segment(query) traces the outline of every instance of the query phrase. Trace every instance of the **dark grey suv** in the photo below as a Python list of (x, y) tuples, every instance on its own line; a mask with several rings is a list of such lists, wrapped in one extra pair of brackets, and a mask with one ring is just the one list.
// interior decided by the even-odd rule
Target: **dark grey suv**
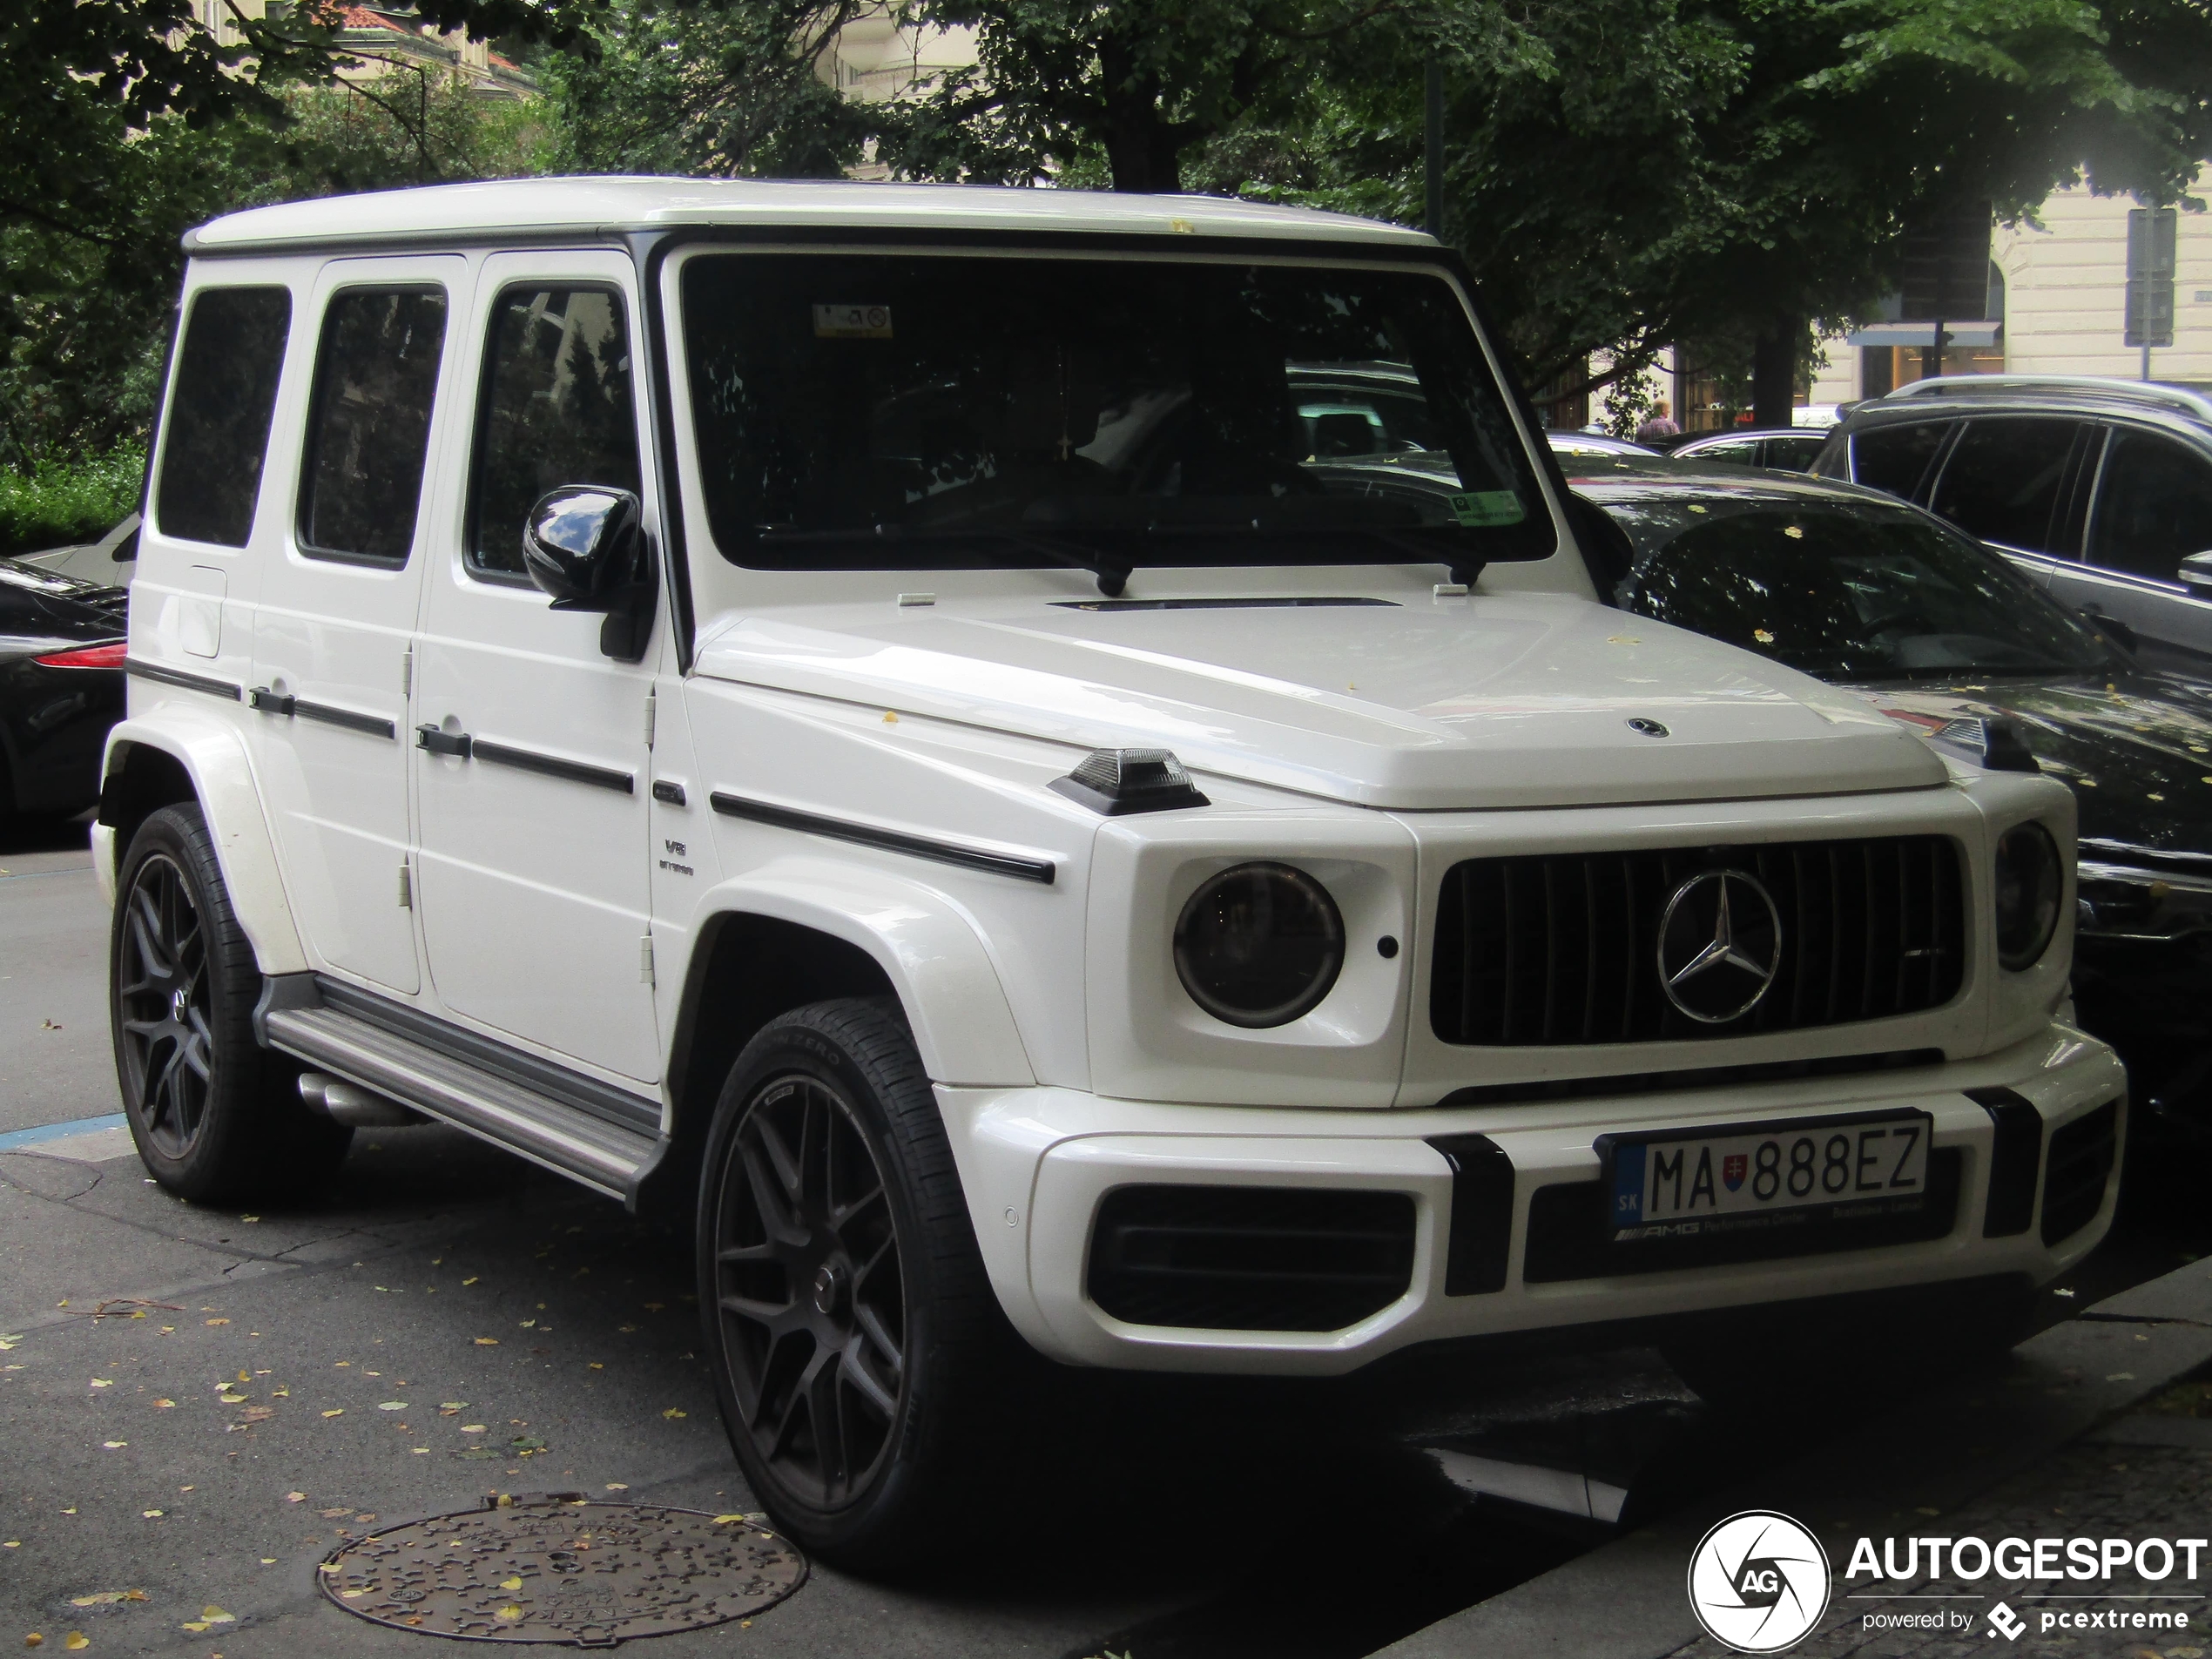
[(1931, 378), (1858, 406), (1832, 434), (1811, 470), (1881, 489), (1922, 505), (2016, 558), (2064, 602), (2082, 610), (2155, 665), (2203, 676), (2212, 673), (2212, 397), (2183, 387), (2082, 377), (1990, 376)]

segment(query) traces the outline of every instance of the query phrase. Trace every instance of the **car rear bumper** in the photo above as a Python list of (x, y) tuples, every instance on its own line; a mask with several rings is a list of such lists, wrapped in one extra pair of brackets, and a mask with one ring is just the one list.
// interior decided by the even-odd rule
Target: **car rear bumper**
[[(1413, 1345), (1586, 1326), (1997, 1276), (2046, 1284), (2092, 1248), (2109, 1226), (2127, 1110), (2125, 1072), (2107, 1047), (2059, 1024), (2031, 1040), (1981, 1059), (1902, 1071), (1701, 1090), (1460, 1109), (1343, 1110), (1204, 1107), (1114, 1100), (1062, 1088), (938, 1089), (983, 1255), (1002, 1306), (1031, 1345), (1058, 1360), (1110, 1367), (1282, 1374), (1337, 1375)], [(1810, 1120), (1898, 1108), (1931, 1116), (1929, 1208), (1912, 1237), (1773, 1258), (1764, 1243), (1670, 1244), (1675, 1258), (1623, 1258), (1606, 1231), (1596, 1137), (1603, 1133)], [(1233, 1264), (1211, 1278), (1183, 1264), (1173, 1240), (1199, 1238), (1198, 1258)], [(1254, 1328), (1317, 1321), (1329, 1328)]]

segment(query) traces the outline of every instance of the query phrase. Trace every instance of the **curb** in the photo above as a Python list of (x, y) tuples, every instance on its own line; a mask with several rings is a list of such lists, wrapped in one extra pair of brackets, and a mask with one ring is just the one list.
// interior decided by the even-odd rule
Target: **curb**
[(1701, 1635), (1683, 1586), (1695, 1543), (1715, 1521), (1750, 1507), (1781, 1510), (1824, 1534), (1870, 1534), (1905, 1515), (1946, 1513), (2023, 1471), (2212, 1359), (2212, 1259), (2192, 1264), (2111, 1298), (2020, 1345), (2007, 1375), (1952, 1385), (1875, 1418), (1855, 1433), (1724, 1493), (1698, 1500), (1678, 1513), (1377, 1650), (1378, 1659), (1662, 1659)]

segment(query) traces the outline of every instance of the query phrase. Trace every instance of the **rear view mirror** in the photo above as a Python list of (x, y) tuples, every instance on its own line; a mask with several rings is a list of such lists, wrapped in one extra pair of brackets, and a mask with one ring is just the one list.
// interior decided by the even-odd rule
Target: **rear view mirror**
[(2185, 589), (2195, 597), (2212, 598), (2212, 550), (2189, 556), (2182, 561), (2177, 572), (2178, 578)]
[(610, 657), (635, 662), (642, 654), (653, 593), (638, 498), (628, 490), (602, 486), (566, 486), (540, 498), (525, 523), (523, 538), (523, 565), (534, 584), (551, 597), (553, 610), (606, 613), (600, 648)]

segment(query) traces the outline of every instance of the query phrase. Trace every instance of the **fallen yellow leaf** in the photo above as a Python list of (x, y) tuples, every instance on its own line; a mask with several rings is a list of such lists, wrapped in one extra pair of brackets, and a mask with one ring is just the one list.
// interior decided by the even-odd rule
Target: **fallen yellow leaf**
[(146, 1518), (161, 1518), (165, 1512), (158, 1508), (152, 1508), (142, 1511), (142, 1517)]
[(188, 1622), (179, 1625), (182, 1629), (197, 1634), (205, 1633), (210, 1627), (204, 1622)]
[(481, 1337), (474, 1339), (475, 1345), (499, 1345), (498, 1339)]
[(448, 1401), (441, 1403), (441, 1411), (447, 1413), (457, 1413), (467, 1408), (469, 1402), (461, 1402)]
[(285, 1494), (286, 1501), (294, 1503), (298, 1503), (305, 1501), (307, 1495), (304, 1492), (294, 1490)]
[(72, 1631), (65, 1638), (64, 1643), (64, 1649), (71, 1651), (81, 1651), (90, 1647), (90, 1641), (83, 1633)]
[(627, 1483), (607, 1483), (605, 1489), (610, 1491), (622, 1491), (629, 1489)]
[(663, 1414), (665, 1419), (675, 1420), (687, 1417), (688, 1413), (682, 1409), (671, 1407), (664, 1411)]
[(226, 1318), (209, 1318), (203, 1323), (209, 1326), (219, 1326), (226, 1325), (232, 1322)]
[(344, 1413), (344, 1408), (335, 1408), (325, 1411), (320, 1414), (327, 1419), (333, 1418)]
[(91, 1386), (94, 1388), (104, 1388), (112, 1386), (111, 1379), (108, 1379), (94, 1378), (91, 1381)]
[(165, 1398), (161, 1398), (153, 1402), (156, 1407), (163, 1409), (173, 1408), (175, 1405), (175, 1400)]
[(469, 1277), (462, 1282), (464, 1287), (478, 1283), (478, 1277)]
[(44, 1639), (43, 1634), (37, 1632), (26, 1634), (24, 1644), (28, 1648), (37, 1648), (44, 1645)]
[(519, 1623), (524, 1617), (523, 1609), (518, 1606), (510, 1604), (496, 1609), (495, 1616), (502, 1622), (511, 1623)]
[(519, 1591), (523, 1586), (523, 1581), (518, 1576), (511, 1576), (501, 1581), (500, 1588), (509, 1591)]
[(743, 1521), (747, 1518), (742, 1514), (730, 1514), (714, 1516), (714, 1524), (731, 1524)]
[(471, 1426), (461, 1426), (460, 1432), (467, 1433), (482, 1433), (487, 1432), (487, 1425), (473, 1425)]
[(237, 1374), (237, 1381), (241, 1384), (249, 1383), (252, 1379), (251, 1374), (246, 1370), (240, 1370)]
[(234, 1616), (217, 1606), (211, 1604), (203, 1608), (201, 1618), (211, 1623), (231, 1622), (235, 1621)]
[(102, 1445), (107, 1449), (120, 1449), (128, 1446), (128, 1441), (119, 1440), (105, 1440)]

